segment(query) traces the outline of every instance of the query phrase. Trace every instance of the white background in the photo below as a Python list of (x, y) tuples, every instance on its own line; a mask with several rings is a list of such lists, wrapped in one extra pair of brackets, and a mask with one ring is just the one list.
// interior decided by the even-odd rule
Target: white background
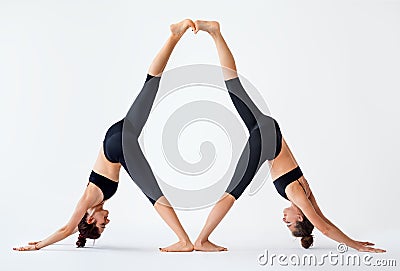
[[(90, 172), (108, 127), (124, 116), (141, 87), (149, 64), (169, 34), (169, 24), (185, 18), (219, 20), (222, 31), (235, 57), (239, 71), (257, 87), (267, 102), (272, 114), (279, 122), (283, 133), (326, 215), (352, 238), (371, 241), (389, 251), (380, 258), (398, 258), (399, 231), (398, 200), (399, 190), (398, 163), (400, 129), (398, 125), (400, 80), (400, 1), (149, 1), (10, 1), (0, 0), (0, 111), (1, 184), (0, 269), (5, 270), (45, 269), (75, 270), (138, 267), (154, 270), (206, 269), (259, 270), (266, 268), (257, 265), (256, 256), (267, 248), (274, 253), (324, 253), (335, 250), (336, 244), (315, 231), (315, 247), (305, 252), (281, 222), (282, 210), (288, 203), (277, 194), (270, 181), (254, 196), (243, 196), (213, 234), (212, 240), (229, 248), (231, 252), (219, 254), (192, 253), (188, 255), (159, 253), (156, 248), (175, 242), (175, 238), (125, 172), (121, 174), (119, 191), (107, 204), (111, 221), (107, 230), (93, 248), (78, 250), (74, 248), (75, 236), (38, 252), (24, 253), (13, 252), (10, 248), (34, 240), (40, 240), (60, 227), (67, 221), (85, 187)], [(212, 40), (203, 33), (195, 36), (190, 32), (179, 42), (167, 68), (198, 63), (219, 64)], [(177, 213), (191, 237), (195, 239), (209, 210)]]

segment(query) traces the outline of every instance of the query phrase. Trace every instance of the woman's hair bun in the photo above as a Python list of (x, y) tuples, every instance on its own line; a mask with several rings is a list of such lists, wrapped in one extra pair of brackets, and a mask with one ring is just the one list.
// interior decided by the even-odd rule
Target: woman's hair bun
[(80, 234), (79, 233), (78, 239), (76, 243), (77, 247), (80, 248), (85, 246), (86, 242), (86, 238), (84, 237)]
[(305, 236), (301, 238), (301, 243), (302, 247), (306, 248), (307, 249), (312, 246), (313, 242), (313, 235), (307, 235), (309, 236)]
[(76, 244), (78, 248), (84, 247), (86, 243), (86, 238), (92, 239), (96, 239), (100, 237), (101, 233), (100, 234), (99, 229), (96, 225), (96, 223), (90, 223), (92, 224), (87, 223), (87, 221), (88, 213), (86, 212), (84, 216), (82, 218), (78, 225), (78, 229), (80, 233), (77, 241)]

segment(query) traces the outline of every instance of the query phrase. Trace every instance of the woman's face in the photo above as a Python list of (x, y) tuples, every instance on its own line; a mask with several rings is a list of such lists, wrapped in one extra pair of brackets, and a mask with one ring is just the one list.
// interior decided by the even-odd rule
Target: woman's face
[(302, 221), (303, 219), (303, 217), (300, 209), (296, 206), (292, 204), (290, 207), (284, 209), (283, 212), (283, 221), (291, 231), (293, 231), (297, 221)]
[(99, 232), (101, 233), (104, 231), (105, 227), (110, 221), (108, 218), (109, 211), (101, 208), (101, 209), (96, 210), (92, 215), (92, 216), (95, 221), (97, 227), (99, 228)]

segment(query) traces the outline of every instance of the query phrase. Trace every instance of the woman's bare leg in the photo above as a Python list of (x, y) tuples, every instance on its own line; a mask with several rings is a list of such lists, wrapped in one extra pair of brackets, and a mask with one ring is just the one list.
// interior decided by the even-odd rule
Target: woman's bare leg
[(237, 72), (235, 61), (233, 56), (220, 31), (220, 26), (218, 22), (214, 21), (203, 21), (197, 20), (194, 22), (195, 26), (195, 34), (197, 34), (199, 30), (209, 33), (213, 39), (215, 43), (217, 50), (221, 66), (223, 67), (224, 81), (234, 78), (238, 76), (236, 70)]
[(170, 205), (166, 198), (163, 196), (158, 199), (154, 206), (154, 207), (161, 217), (174, 232), (177, 236), (179, 240), (178, 242), (169, 246), (164, 248), (160, 248), (160, 251), (165, 252), (188, 252), (193, 251), (194, 247), (187, 234), (183, 228), (174, 210)]
[(194, 31), (194, 24), (191, 19), (186, 19), (178, 23), (170, 25), (171, 34), (169, 38), (153, 60), (153, 61), (149, 68), (148, 73), (151, 75), (156, 76), (162, 73), (164, 69), (175, 46), (188, 28), (192, 28)]
[[(177, 236), (179, 240), (178, 242), (170, 246), (164, 248), (160, 248), (160, 251), (167, 252), (186, 252), (193, 251), (194, 247), (187, 234), (183, 228), (174, 210), (170, 205), (166, 198), (163, 196), (158, 199), (154, 205), (154, 207), (161, 217), (174, 232)], [(171, 32), (170, 36), (165, 44), (156, 56), (149, 68), (148, 73), (151, 75), (157, 76), (162, 73), (175, 46), (188, 28), (191, 27), (194, 31), (194, 25), (192, 21), (187, 19), (170, 26)]]
[(218, 225), (230, 209), (234, 203), (235, 199), (232, 195), (225, 193), (224, 195), (213, 208), (210, 213), (203, 228), (200, 233), (194, 245), (194, 249), (200, 251), (227, 251), (227, 248), (214, 244), (208, 240), (210, 235)]
[[(226, 193), (224, 195), (213, 208), (210, 213), (203, 228), (195, 242), (194, 247), (195, 250), (204, 251), (225, 251), (228, 249), (214, 244), (207, 239), (218, 225), (235, 202), (235, 198), (231, 195)], [(213, 39), (215, 43), (220, 61), (220, 63), (223, 68), (223, 72), (224, 80), (228, 80), (237, 77), (236, 67), (234, 58), (221, 33), (219, 23), (214, 21), (201, 21), (197, 20), (195, 23), (195, 35), (199, 30), (208, 32)]]

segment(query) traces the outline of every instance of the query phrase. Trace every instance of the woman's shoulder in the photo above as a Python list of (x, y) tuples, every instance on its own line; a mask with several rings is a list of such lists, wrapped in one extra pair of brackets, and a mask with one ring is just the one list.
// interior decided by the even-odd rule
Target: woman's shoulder
[(308, 199), (311, 195), (311, 190), (307, 181), (304, 177), (305, 176), (303, 176), (298, 179), (287, 185), (285, 191), (288, 197), (297, 197), (295, 196), (299, 194), (297, 193), (305, 194), (305, 195)]

